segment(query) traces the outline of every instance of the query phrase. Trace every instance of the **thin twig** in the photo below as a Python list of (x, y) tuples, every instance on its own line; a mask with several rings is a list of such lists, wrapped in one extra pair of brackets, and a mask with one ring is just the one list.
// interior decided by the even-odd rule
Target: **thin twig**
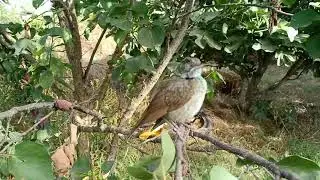
[(25, 136), (26, 135), (34, 129), (40, 124), (42, 123), (50, 117), (54, 112), (55, 111), (51, 111), (51, 112), (47, 114), (47, 115), (43, 117), (36, 123), (31, 127), (29, 129), (22, 133), (22, 136)]
[[(100, 44), (101, 44), (101, 42), (107, 30), (108, 29), (103, 29), (97, 42), (90, 57), (90, 59), (86, 69), (83, 77), (84, 81), (86, 81), (91, 67), (93, 62), (93, 60)], [(111, 30), (105, 37), (106, 38), (110, 37), (112, 34), (113, 36), (114, 30)]]

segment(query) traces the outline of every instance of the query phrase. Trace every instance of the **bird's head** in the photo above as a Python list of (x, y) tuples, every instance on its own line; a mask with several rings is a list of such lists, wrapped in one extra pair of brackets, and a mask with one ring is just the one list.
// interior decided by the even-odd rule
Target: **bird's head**
[(204, 68), (205, 67), (209, 66), (216, 67), (216, 65), (212, 64), (201, 64), (201, 62), (198, 58), (194, 58), (188, 57), (186, 58), (187, 62), (184, 66), (184, 73), (182, 75), (183, 78), (188, 78), (186, 79), (195, 78), (201, 76), (202, 73)]
[(201, 62), (198, 58), (194, 58), (188, 57), (186, 58), (187, 62), (184, 66), (184, 73), (182, 75), (183, 78), (193, 78), (201, 76), (202, 72), (202, 67)]

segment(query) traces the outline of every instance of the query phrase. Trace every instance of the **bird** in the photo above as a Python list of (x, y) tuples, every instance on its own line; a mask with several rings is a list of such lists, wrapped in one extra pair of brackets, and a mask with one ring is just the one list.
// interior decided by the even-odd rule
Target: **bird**
[(184, 72), (181, 76), (165, 80), (158, 85), (154, 90), (151, 96), (151, 101), (147, 109), (142, 115), (142, 117), (131, 130), (131, 134), (140, 127), (152, 124), (156, 122), (156, 125), (152, 127), (155, 128), (162, 124), (166, 121), (172, 122), (187, 123), (193, 121), (195, 117), (200, 110), (203, 104), (207, 90), (207, 84), (206, 80), (202, 76), (202, 68), (206, 65), (201, 65), (201, 61), (197, 58), (190, 58), (186, 58), (189, 62), (185, 64)]

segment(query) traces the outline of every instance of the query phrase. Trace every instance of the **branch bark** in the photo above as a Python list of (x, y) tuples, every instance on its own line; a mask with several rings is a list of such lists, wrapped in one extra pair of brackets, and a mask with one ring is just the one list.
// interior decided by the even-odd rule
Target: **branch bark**
[(29, 111), (37, 109), (48, 108), (53, 108), (54, 106), (54, 102), (43, 102), (39, 103), (35, 103), (24, 105), (25, 106), (14, 107), (7, 111), (1, 112), (0, 115), (0, 121), (6, 118), (11, 118), (15, 115), (21, 112), (25, 111)]
[[(54, 7), (61, 8), (62, 10), (58, 15), (60, 26), (65, 28), (69, 30), (72, 36), (71, 42), (64, 42), (65, 47), (67, 56), (69, 61), (72, 66), (71, 67), (73, 80), (74, 90), (73, 94), (76, 101), (82, 102), (88, 99), (88, 94), (86, 85), (83, 79), (83, 71), (81, 62), (82, 56), (82, 51), (80, 34), (78, 24), (74, 3), (71, 1), (54, 0)], [(90, 147), (89, 134), (79, 134), (78, 154), (81, 156), (89, 156)], [(74, 114), (73, 118), (76, 116)]]
[(257, 164), (264, 167), (277, 176), (278, 175), (287, 179), (294, 180), (298, 180), (299, 178), (294, 174), (285, 170), (281, 169), (275, 164), (274, 163), (267, 160), (260, 156), (249, 151), (248, 150), (235, 147), (220, 141), (214, 138), (199, 132), (193, 131), (191, 129), (190, 135), (201, 139), (209, 142), (219, 148), (227, 151), (233, 154), (235, 154), (252, 161)]
[[(90, 59), (84, 74), (84, 78), (83, 76), (84, 81), (87, 81), (87, 78), (91, 67), (93, 62), (94, 57), (98, 49), (99, 45), (100, 45), (103, 38), (107, 30), (108, 29), (103, 29), (103, 31), (102, 31), (98, 40), (96, 44), (90, 57)], [(113, 35), (113, 30), (112, 30), (104, 37), (106, 38), (111, 37), (109, 36)]]

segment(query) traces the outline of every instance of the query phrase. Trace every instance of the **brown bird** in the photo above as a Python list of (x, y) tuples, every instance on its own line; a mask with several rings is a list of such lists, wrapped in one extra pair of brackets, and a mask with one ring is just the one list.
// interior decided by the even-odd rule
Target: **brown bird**
[(165, 122), (162, 120), (177, 122), (181, 122), (185, 123), (193, 120), (195, 115), (199, 112), (202, 106), (207, 90), (207, 84), (205, 79), (201, 76), (202, 70), (203, 65), (201, 65), (200, 60), (196, 58), (187, 58), (191, 62), (186, 64), (185, 69), (185, 73), (180, 77), (178, 77), (164, 81), (158, 86), (156, 88), (153, 93), (151, 102), (147, 109), (143, 114), (141, 119), (132, 130), (132, 133), (138, 128), (142, 126), (148, 125), (156, 122), (156, 125), (160, 125)]

